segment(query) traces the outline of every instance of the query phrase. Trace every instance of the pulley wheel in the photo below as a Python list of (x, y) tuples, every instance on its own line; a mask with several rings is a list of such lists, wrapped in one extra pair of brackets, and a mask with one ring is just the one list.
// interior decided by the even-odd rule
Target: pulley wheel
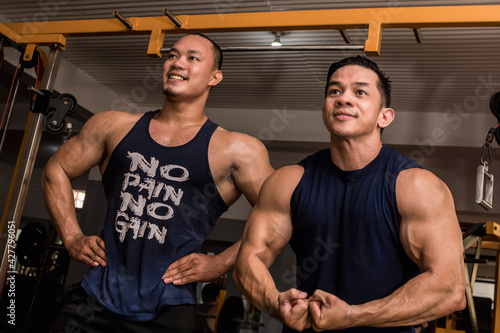
[(72, 113), (76, 110), (77, 106), (77, 102), (75, 97), (72, 95), (68, 93), (64, 93), (57, 97), (57, 99), (61, 101), (66, 105), (68, 106), (68, 110), (66, 113), (66, 115), (68, 115)]
[(56, 135), (62, 133), (65, 129), (65, 123), (66, 123), (64, 119), (62, 121), (58, 122), (57, 121), (54, 116), (55, 116), (55, 112), (50, 112), (45, 119), (44, 124), (45, 129), (51, 134), (52, 134)]

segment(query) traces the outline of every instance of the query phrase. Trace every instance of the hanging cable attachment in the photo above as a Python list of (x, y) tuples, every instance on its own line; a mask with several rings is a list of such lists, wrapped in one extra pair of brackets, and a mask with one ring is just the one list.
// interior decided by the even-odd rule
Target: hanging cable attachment
[(65, 141), (69, 140), (71, 138), (73, 130), (72, 125), (72, 123), (70, 122), (66, 122), (66, 137)]
[(482, 148), (481, 160), (481, 164), (477, 167), (476, 185), (475, 202), (485, 209), (490, 210), (492, 209), (493, 197), (493, 187), (494, 179), (493, 175), (488, 172), (488, 166), (492, 164), (493, 160), (491, 150), (491, 144), (495, 137), (497, 133), (497, 128), (491, 128), (488, 132), (486, 137), (485, 142)]
[(55, 98), (52, 97), (52, 93), (47, 90), (40, 90), (34, 87), (30, 87), (28, 88), (36, 94), (35, 98), (31, 104), (30, 110), (35, 113), (41, 113), (46, 115), (44, 126), (47, 131), (51, 134), (61, 134), (66, 128), (66, 122), (65, 117), (75, 111), (77, 106), (77, 100), (73, 95), (66, 93), (62, 94)]
[(495, 138), (497, 132), (496, 128), (491, 128), (488, 132), (484, 143), (482, 149), (481, 160), (481, 164), (484, 164), (489, 165), (493, 162), (491, 150), (491, 144)]

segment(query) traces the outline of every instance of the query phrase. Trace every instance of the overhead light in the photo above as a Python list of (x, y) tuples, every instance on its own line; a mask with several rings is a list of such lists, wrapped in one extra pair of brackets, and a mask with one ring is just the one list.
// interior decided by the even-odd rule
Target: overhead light
[(275, 39), (271, 44), (271, 46), (276, 47), (282, 46), (282, 44), (280, 40), (281, 34), (281, 32), (276, 32), (275, 35), (276, 35)]

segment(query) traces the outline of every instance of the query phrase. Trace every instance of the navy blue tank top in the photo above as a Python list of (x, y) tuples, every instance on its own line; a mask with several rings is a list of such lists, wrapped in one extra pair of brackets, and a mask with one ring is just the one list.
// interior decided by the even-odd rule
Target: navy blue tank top
[[(418, 273), (418, 268), (405, 253), (400, 241), (399, 234), (400, 217), (397, 209), (395, 188), (398, 175), (402, 170), (420, 167), (415, 161), (401, 155), (391, 148), (383, 146), (377, 157), (363, 169), (351, 171), (343, 171), (332, 163), (330, 149), (323, 150), (304, 159), (298, 164), (304, 167), (304, 173), (291, 198), (292, 221), (294, 230), (290, 243), (297, 257), (297, 288), (311, 295), (317, 288), (333, 294), (351, 305), (361, 304), (390, 295), (394, 291)], [(413, 327), (383, 328), (374, 328), (363, 327), (347, 329), (341, 332), (414, 332)], [(284, 332), (294, 332), (286, 328)]]
[(82, 281), (83, 288), (109, 310), (130, 320), (145, 321), (153, 319), (163, 305), (196, 304), (196, 283), (180, 286), (165, 283), (160, 279), (170, 264), (188, 254), (198, 252), (203, 242), (214, 226), (217, 219), (228, 208), (218, 192), (209, 167), (208, 156), (208, 146), (212, 135), (218, 126), (208, 119), (193, 139), (184, 145), (173, 147), (162, 146), (153, 140), (149, 132), (150, 121), (158, 111), (145, 113), (113, 151), (102, 179), (108, 203), (102, 234), (105, 243), (109, 265), (89, 268)]

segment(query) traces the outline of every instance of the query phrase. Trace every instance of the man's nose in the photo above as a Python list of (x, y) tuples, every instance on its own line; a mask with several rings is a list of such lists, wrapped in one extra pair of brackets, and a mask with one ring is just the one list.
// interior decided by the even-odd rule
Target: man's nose
[(185, 66), (185, 59), (182, 57), (178, 57), (174, 59), (171, 64), (171, 67), (176, 68), (184, 68)]
[(351, 93), (346, 91), (336, 97), (335, 103), (338, 105), (352, 105), (352, 101), (353, 97)]

